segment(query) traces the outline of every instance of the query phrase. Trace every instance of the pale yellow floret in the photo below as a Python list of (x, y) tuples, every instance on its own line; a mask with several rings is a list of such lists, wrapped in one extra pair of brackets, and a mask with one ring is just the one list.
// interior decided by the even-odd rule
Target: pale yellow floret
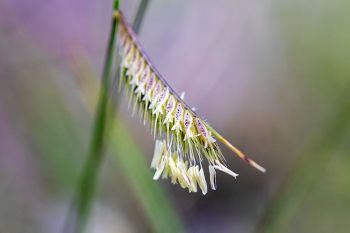
[(188, 176), (190, 181), (189, 192), (197, 192), (197, 184), (195, 172), (195, 167), (193, 166), (194, 167), (189, 167), (189, 169), (187, 171), (187, 176)]
[[(182, 128), (181, 124), (183, 116), (184, 111), (182, 106), (181, 103), (178, 103), (174, 113), (174, 124), (172, 128), (171, 129), (171, 130), (176, 132), (177, 134), (180, 131), (182, 131)], [(177, 114), (178, 110), (180, 112), (178, 116)]]
[[(143, 101), (144, 101), (148, 104), (149, 101), (151, 101), (151, 97), (153, 90), (156, 85), (156, 77), (154, 73), (152, 73), (148, 80), (148, 82), (151, 81), (152, 81), (152, 85), (147, 87), (146, 88), (144, 96), (142, 100)], [(148, 85), (150, 84), (146, 83), (146, 85)], [(146, 112), (146, 109), (145, 110)]]
[(237, 178), (238, 174), (236, 173), (235, 173), (229, 169), (224, 165), (221, 163), (219, 162), (221, 161), (216, 160), (214, 166), (213, 164), (213, 168), (214, 168), (230, 175), (235, 178)]
[(168, 88), (165, 88), (162, 93), (158, 96), (158, 100), (154, 110), (153, 113), (157, 118), (159, 114), (164, 114), (165, 104), (169, 96), (169, 92)]
[(210, 182), (212, 190), (216, 190), (216, 173), (215, 168), (211, 165), (209, 165), (208, 170), (209, 170)]
[[(137, 87), (135, 91), (136, 96), (137, 94), (137, 99), (140, 99), (141, 95), (145, 94), (145, 86), (150, 76), (150, 71), (148, 66), (145, 67), (145, 68), (141, 74), (141, 78)], [(144, 72), (146, 72), (146, 74), (142, 73)]]
[[(161, 81), (158, 81), (155, 87), (152, 92), (151, 102), (149, 108), (149, 109), (153, 110), (155, 107), (158, 101), (158, 99), (164, 88), (160, 82)], [(157, 90), (157, 86), (159, 85), (159, 90)]]
[[(122, 66), (128, 69), (129, 68), (131, 64), (131, 60), (136, 49), (134, 45), (132, 43), (131, 47), (130, 51), (126, 54), (125, 53), (125, 57), (123, 59), (121, 65), (122, 63)], [(133, 42), (129, 42), (131, 43)]]
[(151, 164), (151, 168), (156, 169), (159, 163), (160, 163), (161, 157), (162, 156), (165, 149), (165, 145), (164, 141), (156, 140), (155, 145), (154, 153), (153, 158)]
[(200, 168), (200, 170), (198, 165), (195, 166), (193, 166), (188, 169), (188, 177), (190, 178), (191, 182), (191, 186), (189, 187), (189, 191), (192, 192), (197, 192), (197, 183), (204, 196), (207, 192), (207, 184), (205, 179), (204, 172), (202, 168)]
[(187, 167), (183, 160), (178, 158), (177, 162), (177, 166), (179, 173), (178, 178), (179, 184), (180, 184), (182, 188), (189, 188), (190, 184), (190, 180), (187, 175)]
[(204, 196), (207, 192), (207, 185), (204, 173), (203, 168), (201, 167), (198, 174), (198, 183), (202, 191), (202, 193)]
[(159, 164), (157, 165), (156, 170), (156, 171), (153, 178), (154, 180), (158, 180), (159, 178), (162, 174), (164, 169), (168, 162), (167, 159), (169, 159), (165, 156), (162, 156)]
[[(166, 110), (166, 114), (165, 118), (163, 122), (163, 124), (166, 124), (168, 129), (170, 123), (173, 123), (174, 116), (173, 113), (175, 109), (176, 105), (176, 100), (173, 95), (170, 95), (170, 96), (167, 103)], [(169, 104), (173, 106), (169, 109), (168, 110), (168, 106)]]
[(191, 113), (187, 110), (186, 109), (184, 116), (184, 122), (185, 132), (185, 136), (183, 140), (186, 141), (186, 140), (188, 141), (195, 136), (195, 134), (193, 126), (193, 118)]
[(129, 83), (132, 87), (139, 85), (139, 75), (142, 68), (138, 70), (137, 69), (140, 57), (140, 55), (137, 51), (136, 53), (136, 57), (135, 59), (130, 66), (126, 74), (131, 76), (131, 79)]

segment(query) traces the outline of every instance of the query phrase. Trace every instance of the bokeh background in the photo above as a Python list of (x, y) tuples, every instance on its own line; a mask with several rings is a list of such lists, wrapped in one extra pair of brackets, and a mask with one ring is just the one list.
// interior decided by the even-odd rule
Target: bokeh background
[[(218, 189), (203, 196), (199, 193), (191, 194), (167, 181), (153, 181), (149, 166), (153, 150), (153, 138), (137, 117), (131, 119), (124, 96), (118, 111), (117, 130), (111, 140), (98, 180), (97, 190), (87, 232), (293, 232), (304, 233), (349, 232), (350, 226), (350, 16), (350, 2), (346, 0), (327, 1), (321, 0), (265, 0), (171, 1), (151, 0), (140, 31), (140, 40), (155, 64), (176, 91), (186, 91), (186, 101), (233, 143), (267, 168), (266, 175), (254, 170), (223, 148), (230, 168), (241, 175), (235, 180), (224, 174), (218, 174)], [(65, 221), (74, 191), (88, 151), (94, 115), (86, 104), (96, 98), (110, 26), (112, 1), (78, 0), (74, 1), (50, 0), (19, 1), (0, 0), (0, 232), (61, 232)], [(133, 19), (139, 1), (121, 1), (121, 7), (129, 20)], [(88, 95), (81, 95), (83, 88)]]

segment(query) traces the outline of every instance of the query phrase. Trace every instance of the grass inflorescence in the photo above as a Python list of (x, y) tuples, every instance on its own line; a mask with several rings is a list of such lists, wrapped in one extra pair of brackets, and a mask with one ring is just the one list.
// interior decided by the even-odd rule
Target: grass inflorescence
[(144, 50), (131, 26), (128, 23), (122, 13), (118, 10), (118, 15), (120, 24), (119, 31), (119, 52), (121, 57), (120, 68), (120, 82), (119, 89), (123, 86), (126, 91), (133, 114), (139, 112), (145, 125), (147, 120), (151, 127), (151, 131), (156, 139), (157, 138), (151, 167), (156, 170), (153, 179), (166, 178), (170, 178), (173, 183), (178, 183), (181, 187), (186, 188), (191, 192), (197, 192), (197, 187), (200, 188), (203, 194), (207, 194), (207, 183), (205, 177), (203, 166), (203, 158), (207, 159), (210, 179), (210, 186), (214, 191), (216, 188), (216, 170), (220, 170), (236, 178), (238, 175), (227, 168), (224, 157), (216, 141), (215, 137), (225, 144), (241, 158), (260, 171), (265, 172), (265, 169), (256, 163), (231, 144), (210, 126), (181, 98), (161, 75), (152, 63)]

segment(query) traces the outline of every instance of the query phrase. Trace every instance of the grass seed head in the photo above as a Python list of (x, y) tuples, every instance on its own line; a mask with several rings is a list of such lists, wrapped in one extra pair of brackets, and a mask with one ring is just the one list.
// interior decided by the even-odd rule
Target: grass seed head
[[(191, 192), (197, 192), (198, 188), (205, 194), (207, 193), (207, 184), (203, 167), (203, 158), (207, 159), (208, 165), (210, 185), (214, 191), (216, 188), (216, 170), (220, 170), (236, 178), (238, 175), (227, 168), (224, 162), (224, 158), (218, 145), (212, 134), (213, 133), (224, 143), (229, 141), (224, 139), (202, 119), (184, 102), (183, 95), (179, 96), (154, 67), (138, 40), (135, 34), (120, 12), (120, 28), (119, 32), (120, 38), (119, 46), (121, 58), (121, 70), (126, 73), (121, 77), (125, 87), (129, 92), (130, 101), (134, 101), (134, 105), (140, 112), (143, 116), (144, 120), (148, 118), (154, 135), (157, 139), (155, 145), (154, 155), (150, 167), (156, 170), (153, 179), (170, 179), (172, 183), (179, 184), (182, 188), (186, 188)], [(164, 132), (166, 136), (162, 136), (160, 132)], [(237, 149), (230, 144), (231, 148)]]

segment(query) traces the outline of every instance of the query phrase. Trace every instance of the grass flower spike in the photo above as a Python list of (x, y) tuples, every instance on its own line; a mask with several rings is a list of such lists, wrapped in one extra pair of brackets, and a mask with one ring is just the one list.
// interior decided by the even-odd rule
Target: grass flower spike
[(122, 13), (119, 12), (120, 25), (119, 30), (119, 48), (121, 59), (121, 75), (119, 89), (123, 83), (129, 98), (129, 106), (132, 106), (133, 115), (136, 111), (140, 112), (144, 123), (148, 120), (150, 124), (152, 133), (156, 139), (154, 156), (150, 167), (156, 170), (153, 179), (170, 179), (172, 183), (179, 184), (182, 188), (186, 188), (191, 192), (196, 192), (199, 188), (205, 195), (208, 189), (203, 166), (203, 158), (207, 159), (208, 165), (210, 186), (214, 191), (216, 188), (216, 171), (218, 170), (228, 174), (235, 178), (239, 175), (227, 168), (223, 155), (214, 137), (218, 139), (232, 150), (241, 158), (260, 171), (264, 172), (266, 170), (246, 156), (226, 140), (195, 113), (173, 89), (160, 74), (151, 62), (141, 45), (132, 29), (125, 19)]

